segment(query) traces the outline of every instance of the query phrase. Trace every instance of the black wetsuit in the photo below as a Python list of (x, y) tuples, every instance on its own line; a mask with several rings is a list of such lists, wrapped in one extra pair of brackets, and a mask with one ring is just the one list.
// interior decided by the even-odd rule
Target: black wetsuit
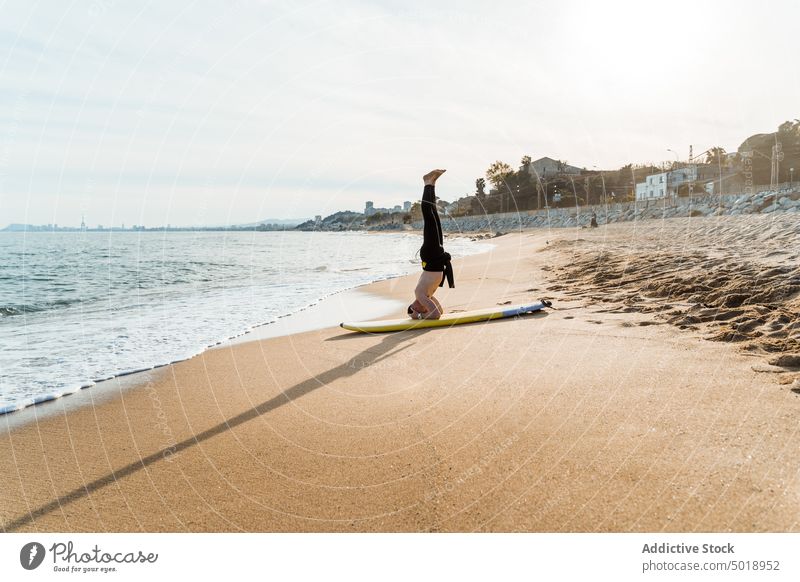
[(446, 279), (450, 288), (454, 288), (454, 280), (451, 262), (451, 255), (444, 250), (442, 229), (435, 201), (435, 190), (433, 185), (425, 185), (421, 205), (424, 222), (423, 233), (423, 244), (419, 251), (423, 270), (431, 272), (443, 272), (442, 279), (439, 285), (441, 287)]

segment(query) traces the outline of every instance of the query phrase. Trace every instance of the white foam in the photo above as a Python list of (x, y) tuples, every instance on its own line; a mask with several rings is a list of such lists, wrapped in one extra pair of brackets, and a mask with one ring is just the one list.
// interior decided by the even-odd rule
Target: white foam
[(151, 370), (155, 366), (151, 365), (149, 366), (145, 366), (121, 371), (116, 374), (117, 377), (127, 376), (128, 375), (139, 373)]
[[(241, 245), (219, 260), (220, 245), (207, 242), (199, 247), (193, 237), (173, 237), (171, 255), (184, 258), (174, 267), (185, 270), (186, 257), (200, 254), (219, 274), (198, 279), (184, 286), (162, 286), (159, 272), (149, 279), (152, 286), (132, 293), (123, 287), (132, 279), (128, 266), (148, 263), (158, 266), (163, 259), (163, 238), (136, 237), (130, 257), (115, 258), (116, 279), (109, 280), (109, 262), (99, 263), (97, 279), (85, 274), (93, 266), (84, 261), (82, 270), (65, 273), (64, 279), (81, 278), (76, 287), (98, 281), (106, 296), (95, 302), (83, 301), (57, 311), (29, 314), (23, 319), (4, 318), (4, 328), (0, 328), (0, 385), (5, 387), (0, 394), (0, 415), (38, 403), (48, 402), (102, 382), (187, 360), (235, 338), (249, 337), (254, 331), (305, 310), (337, 292), (406, 273), (418, 268), (416, 261), (409, 261), (421, 241), (418, 235), (398, 234), (370, 235), (358, 233), (292, 233), (283, 237), (258, 237), (256, 244), (251, 234), (233, 235), (228, 234), (208, 235), (209, 242), (222, 237), (226, 245), (232, 241)], [(489, 249), (491, 245), (448, 241), (448, 250), (456, 257)], [(317, 273), (308, 269), (308, 260), (315, 260), (322, 248), (329, 268)], [(108, 253), (108, 239), (98, 242), (101, 257)], [(242, 262), (233, 270), (226, 263)], [(148, 278), (147, 272), (137, 272), (135, 276)]]

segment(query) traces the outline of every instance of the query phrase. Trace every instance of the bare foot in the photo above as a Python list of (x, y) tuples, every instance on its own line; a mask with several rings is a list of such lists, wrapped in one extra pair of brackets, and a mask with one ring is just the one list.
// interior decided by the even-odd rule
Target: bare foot
[(434, 185), (436, 181), (446, 170), (442, 169), (435, 169), (423, 176), (423, 180), (425, 185)]

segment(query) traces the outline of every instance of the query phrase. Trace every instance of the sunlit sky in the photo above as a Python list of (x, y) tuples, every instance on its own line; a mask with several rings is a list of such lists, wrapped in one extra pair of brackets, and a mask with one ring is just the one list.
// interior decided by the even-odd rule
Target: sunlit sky
[(692, 143), (696, 154), (716, 144), (733, 151), (749, 134), (774, 131), (780, 122), (800, 117), (800, 72), (796, 34), (800, 13), (797, 2), (623, 2), (197, 1), (14, 0), (0, 4), (0, 228), (9, 222), (79, 225), (83, 213), (89, 225), (241, 224), (265, 218), (307, 217), (343, 209), (361, 210), (367, 198), (385, 207), (420, 197), (422, 173), (435, 166), (449, 169), (437, 192), (450, 201), (474, 191), (474, 181), (497, 158), (517, 166), (522, 155), (558, 157), (580, 167), (613, 169), (625, 164), (675, 159), (669, 147), (685, 158)]

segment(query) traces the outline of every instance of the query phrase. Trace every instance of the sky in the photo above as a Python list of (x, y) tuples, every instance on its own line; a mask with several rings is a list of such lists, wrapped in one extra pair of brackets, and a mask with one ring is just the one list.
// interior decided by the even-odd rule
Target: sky
[(367, 199), (386, 207), (421, 197), (421, 175), (433, 167), (449, 169), (436, 188), (439, 196), (449, 201), (474, 192), (474, 183), (496, 159), (518, 166), (522, 156), (559, 158), (579, 167), (612, 169), (628, 163), (660, 162), (687, 157), (690, 143), (696, 153), (717, 145), (733, 151), (750, 134), (774, 131), (781, 122), (800, 117), (800, 77), (795, 36), (800, 7), (795, 1), (756, 2), (573, 2), (253, 1), (0, 0), (0, 227), (8, 223), (78, 225), (83, 214), (89, 226), (238, 224), (268, 218), (301, 218), (345, 209), (362, 210)]

